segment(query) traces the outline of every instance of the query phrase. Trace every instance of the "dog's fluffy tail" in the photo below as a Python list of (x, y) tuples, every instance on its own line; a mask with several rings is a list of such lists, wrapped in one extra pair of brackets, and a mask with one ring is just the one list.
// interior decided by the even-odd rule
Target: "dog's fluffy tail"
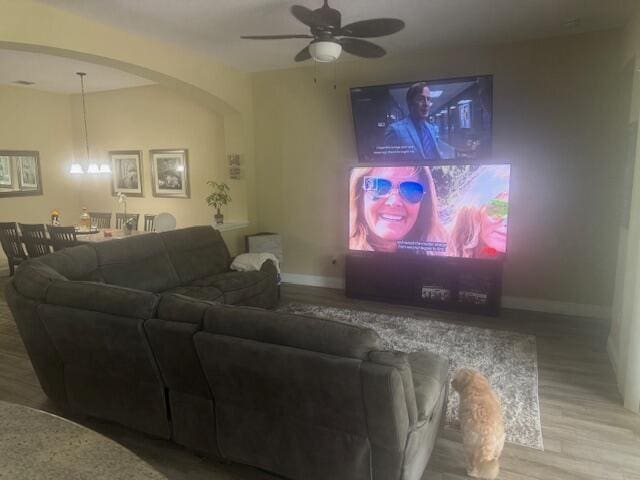
[(477, 478), (489, 480), (493, 480), (497, 478), (500, 469), (499, 466), (499, 462), (496, 458), (479, 464), (476, 469), (478, 476)]

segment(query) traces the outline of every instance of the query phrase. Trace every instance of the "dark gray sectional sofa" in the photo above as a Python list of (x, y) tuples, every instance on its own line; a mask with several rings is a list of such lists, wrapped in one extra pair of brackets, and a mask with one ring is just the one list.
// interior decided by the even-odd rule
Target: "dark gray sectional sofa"
[(70, 411), (114, 421), (143, 432), (171, 440), (209, 456), (249, 464), (290, 478), (303, 480), (420, 479), (433, 448), (447, 397), (447, 360), (425, 352), (409, 354), (383, 351), (379, 336), (372, 330), (333, 321), (267, 311), (277, 305), (277, 271), (270, 261), (258, 272), (229, 272), (229, 254), (218, 232), (207, 226), (185, 229), (69, 248), (22, 264), (6, 288), (6, 297), (44, 392), (53, 400)]

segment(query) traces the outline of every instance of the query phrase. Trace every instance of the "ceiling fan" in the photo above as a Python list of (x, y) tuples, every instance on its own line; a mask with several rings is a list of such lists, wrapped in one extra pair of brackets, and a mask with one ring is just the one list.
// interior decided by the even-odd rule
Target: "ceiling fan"
[(405, 24), (402, 20), (391, 18), (381, 18), (359, 21), (343, 26), (341, 24), (341, 12), (328, 6), (328, 0), (324, 0), (322, 7), (314, 10), (298, 5), (293, 5), (290, 10), (292, 15), (298, 20), (310, 28), (311, 34), (269, 35), (241, 36), (242, 39), (263, 40), (306, 38), (312, 39), (309, 45), (300, 51), (294, 58), (297, 63), (312, 58), (319, 62), (331, 62), (336, 60), (340, 55), (343, 49), (350, 54), (366, 58), (378, 58), (383, 56), (387, 53), (383, 48), (371, 42), (360, 39), (379, 37), (393, 34), (403, 29)]

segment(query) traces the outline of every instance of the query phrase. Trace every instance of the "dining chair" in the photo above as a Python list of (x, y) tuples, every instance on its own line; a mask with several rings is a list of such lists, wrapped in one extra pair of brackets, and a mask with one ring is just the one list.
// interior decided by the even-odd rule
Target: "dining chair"
[(127, 213), (125, 217), (125, 213), (116, 213), (116, 229), (120, 229), (120, 230), (124, 229), (124, 223), (130, 221), (131, 221), (132, 225), (132, 230), (138, 230), (139, 214), (135, 214)]
[(111, 212), (89, 212), (91, 219), (91, 223), (100, 229), (106, 229), (111, 228), (111, 220), (112, 216)]
[(51, 253), (51, 249), (50, 247), (51, 243), (46, 234), (46, 230), (44, 224), (24, 224), (20, 223), (18, 224), (22, 237), (22, 239), (25, 245), (29, 258), (39, 257)]
[(154, 223), (156, 216), (155, 214), (145, 214), (144, 217), (144, 231), (147, 232), (151, 232), (155, 231), (154, 224)]
[(60, 227), (47, 225), (47, 228), (54, 252), (72, 246), (78, 245), (75, 227), (72, 226), (68, 227)]
[(157, 215), (154, 221), (154, 227), (156, 232), (161, 232), (173, 230), (175, 229), (177, 224), (175, 216), (171, 214), (166, 212), (162, 212)]
[(16, 222), (0, 222), (0, 244), (8, 260), (10, 276), (13, 276), (15, 271), (15, 267), (27, 258), (27, 256), (24, 250)]

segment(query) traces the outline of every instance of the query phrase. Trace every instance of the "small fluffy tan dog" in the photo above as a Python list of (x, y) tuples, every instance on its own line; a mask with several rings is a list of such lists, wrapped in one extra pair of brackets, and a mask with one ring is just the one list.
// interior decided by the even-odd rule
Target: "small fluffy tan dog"
[(504, 425), (500, 402), (487, 380), (479, 371), (467, 368), (461, 368), (455, 373), (452, 383), (453, 389), (457, 391), (460, 397), (459, 417), (462, 433), (463, 445), (467, 462), (467, 474), (472, 477), (483, 479), (492, 480), (498, 476), (499, 470), (499, 459), (504, 445), (505, 437)]

